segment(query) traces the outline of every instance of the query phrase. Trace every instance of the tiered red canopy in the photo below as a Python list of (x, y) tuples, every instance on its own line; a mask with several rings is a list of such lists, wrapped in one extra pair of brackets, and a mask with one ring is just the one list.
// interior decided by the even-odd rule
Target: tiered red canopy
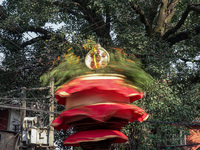
[(114, 103), (97, 103), (99, 104), (87, 105), (65, 111), (60, 114), (52, 123), (52, 124), (57, 130), (64, 129), (66, 130), (72, 122), (79, 121), (86, 118), (90, 118), (97, 121), (101, 122), (105, 122), (109, 120), (113, 117), (123, 119), (131, 122), (135, 121), (139, 121), (141, 122), (145, 120), (148, 116), (148, 114), (144, 112), (144, 110), (136, 106), (128, 104)]
[(100, 129), (102, 130), (96, 130), (84, 131), (78, 132), (68, 137), (63, 143), (66, 146), (80, 146), (80, 143), (87, 142), (91, 142), (100, 141), (108, 139), (114, 139), (113, 143), (119, 143), (126, 142), (128, 139), (128, 137), (119, 131), (113, 130), (106, 130)]
[(84, 93), (84, 92), (88, 93), (88, 90), (92, 90), (97, 91), (94, 89), (97, 89), (99, 91), (105, 91), (114, 92), (123, 95), (124, 97), (128, 97), (130, 98), (130, 102), (140, 99), (143, 97), (143, 93), (136, 90), (135, 91), (135, 87), (129, 84), (125, 83), (123, 78), (114, 76), (82, 76), (71, 81), (66, 84), (60, 89), (56, 91), (55, 95), (55, 100), (60, 104), (65, 105), (68, 98), (72, 96), (76, 93), (78, 92), (82, 92), (83, 95)]
[(66, 110), (59, 115), (51, 124), (58, 130), (66, 130), (70, 127), (74, 127), (74, 129), (78, 132), (70, 136), (64, 141), (64, 145), (78, 146), (80, 143), (100, 141), (104, 140), (111, 139), (115, 142), (124, 142), (129, 139), (122, 133), (118, 131), (125, 125), (129, 122), (139, 121), (142, 122), (148, 118), (148, 114), (144, 112), (144, 110), (136, 106), (130, 104), (130, 103), (143, 97), (143, 93), (136, 90), (135, 87), (129, 84), (125, 83), (124, 78), (119, 75), (90, 75), (86, 76), (82, 76), (71, 81), (66, 84), (54, 94), (57, 96), (55, 98), (58, 103), (66, 106)]

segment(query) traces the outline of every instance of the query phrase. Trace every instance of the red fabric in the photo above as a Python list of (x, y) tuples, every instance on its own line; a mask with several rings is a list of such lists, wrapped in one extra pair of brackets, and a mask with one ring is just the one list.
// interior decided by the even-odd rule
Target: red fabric
[(52, 127), (53, 125), (55, 129), (59, 131), (62, 130), (60, 129), (66, 130), (71, 126), (67, 124), (66, 124), (63, 119), (62, 119), (58, 117), (55, 119), (54, 120), (51, 124)]
[(123, 103), (130, 104), (130, 98), (128, 97), (123, 97), (125, 96), (121, 94), (116, 92), (117, 91), (100, 90), (96, 88), (92, 88), (92, 89), (82, 91), (75, 93), (74, 92), (71, 96), (67, 98), (66, 104), (66, 108), (67, 110), (79, 107), (81, 106), (94, 104), (99, 103)]
[(101, 122), (90, 119), (89, 118), (85, 119), (75, 122), (74, 122), (70, 125), (77, 131), (93, 130), (100, 129), (109, 129), (116, 130), (120, 131), (122, 127), (124, 127), (127, 123), (128, 125), (128, 120), (123, 120), (118, 118), (114, 118), (114, 117), (109, 120), (105, 122)]
[(144, 112), (144, 110), (136, 106), (128, 104), (112, 103), (101, 103), (103, 104), (98, 104), (88, 105), (80, 107), (73, 109), (67, 110), (63, 112), (52, 122), (52, 126), (56, 127), (54, 128), (58, 130), (59, 130), (63, 128), (63, 125), (75, 122), (75, 121), (79, 121), (83, 119), (90, 118), (97, 121), (101, 122), (105, 122), (112, 118), (112, 117), (119, 118), (127, 120), (131, 122), (133, 122), (137, 120), (141, 122), (147, 119), (148, 115), (148, 114)]
[(96, 88), (99, 90), (115, 91), (125, 96), (126, 97), (130, 97), (130, 102), (132, 102), (139, 99), (143, 97), (143, 93), (142, 92), (138, 92), (132, 85), (125, 83), (123, 79), (89, 79), (82, 77), (81, 77), (71, 81), (66, 84), (60, 89), (56, 91), (55, 96), (56, 101), (60, 104), (65, 105), (66, 101), (66, 98), (71, 96), (74, 93), (91, 89)]
[(80, 146), (80, 143), (85, 142), (95, 142), (104, 140), (109, 139), (115, 139), (114, 143), (120, 143), (128, 141), (128, 137), (119, 131), (113, 130), (106, 130), (102, 129), (100, 130), (96, 130), (84, 131), (78, 132), (68, 137), (63, 143), (66, 146)]
[(68, 120), (64, 120), (60, 119), (62, 121), (59, 123), (58, 124), (56, 120), (51, 124), (56, 130), (60, 131), (61, 129), (66, 130), (70, 127), (73, 127), (75, 130), (80, 131), (86, 130), (88, 129), (92, 130), (97, 129), (106, 129), (121, 130), (121, 128), (125, 126), (130, 121), (117, 118), (112, 117), (111, 119), (106, 121), (107, 122), (102, 122), (94, 120), (90, 118), (88, 118), (77, 121), (70, 123), (66, 124), (68, 123), (64, 122)]

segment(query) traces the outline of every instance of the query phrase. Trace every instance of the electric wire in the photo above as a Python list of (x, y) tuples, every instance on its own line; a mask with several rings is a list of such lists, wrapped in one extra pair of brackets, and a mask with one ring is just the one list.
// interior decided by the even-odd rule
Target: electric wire
[[(109, 23), (111, 22), (109, 22), (99, 27), (97, 27), (97, 28), (85, 33), (86, 34), (94, 31), (97, 30), (97, 29), (102, 27)], [(19, 48), (21, 48), (19, 46), (13, 43), (13, 44)], [(28, 35), (33, 38), (29, 33)], [(24, 30), (22, 31), (26, 31), (22, 28), (20, 28)], [(91, 25), (92, 28), (93, 25), (95, 24)], [(102, 19), (102, 21), (103, 21), (103, 20)], [(19, 27), (20, 27), (20, 26), (19, 25)], [(88, 27), (87, 26), (87, 28), (88, 28)], [(10, 40), (10, 42), (11, 42), (11, 41)]]
[[(146, 121), (143, 123), (150, 123), (165, 124), (169, 124), (184, 125), (200, 125), (199, 123), (189, 123), (175, 122), (171, 122), (157, 121)], [(86, 34), (92, 32), (98, 29), (98, 28), (95, 29), (90, 31), (84, 34)], [(20, 48), (18, 45), (13, 43), (12, 41), (8, 40), (9, 41), (13, 44), (19, 48)], [(44, 113), (48, 113), (48, 111), (44, 111)], [(33, 38), (29, 33), (28, 35)], [(95, 24), (91, 25), (92, 26)], [(31, 110), (34, 111), (36, 110)], [(100, 26), (99, 28), (101, 28)]]
[[(101, 22), (104, 22), (103, 18), (102, 20), (101, 20), (97, 22), (82, 29), (83, 30), (88, 29), (86, 28), (91, 28), (91, 27), (96, 25), (97, 24)], [(22, 31), (27, 32), (28, 35), (33, 39), (35, 38), (31, 35), (25, 30), (20, 26), (17, 24), (16, 24)], [(45, 45), (49, 48), (49, 45), (45, 42), (43, 41)], [(4, 14), (7, 18), (8, 16), (3, 12), (2, 10), (3, 16)], [(106, 25), (108, 23), (105, 24), (99, 27), (102, 27)], [(15, 28), (13, 29), (18, 33), (19, 33)], [(1, 16), (0, 18), (3, 20), (3, 19)], [(20, 20), (25, 21), (23, 19)], [(88, 34), (90, 32), (89, 30)], [(109, 23), (112, 21), (108, 22)], [(95, 30), (98, 28), (94, 29)], [(83, 33), (86, 34), (88, 33)], [(109, 18), (111, 18), (110, 16)], [(70, 38), (72, 38), (71, 36)], [(76, 38), (76, 37), (75, 36), (75, 38)]]
[[(100, 28), (108, 24), (109, 23), (111, 23), (111, 21), (107, 23), (106, 23), (103, 25), (89, 31), (90, 32), (83, 33), (86, 34), (92, 32), (98, 29), (99, 28)], [(91, 27), (96, 24), (97, 24), (102, 21), (104, 20), (102, 20), (90, 26)], [(24, 32), (25, 30), (17, 24), (19, 28), (21, 28)], [(49, 47), (50, 46), (45, 43), (47, 42), (42, 41), (46, 44), (45, 45)], [(28, 35), (32, 38), (33, 38), (29, 33)], [(90, 27), (86, 27), (85, 29), (89, 28)], [(15, 44), (15, 45), (19, 47), (19, 46)], [(20, 33), (17, 31), (16, 31), (16, 32)], [(172, 56), (174, 56), (173, 53)], [(12, 42), (11, 40), (10, 42)], [(40, 56), (39, 54), (38, 56)], [(4, 13), (4, 15), (5, 15), (5, 14)], [(13, 42), (13, 44), (14, 44), (14, 43)], [(20, 46), (20, 48), (21, 48), (21, 47)], [(146, 59), (146, 58), (145, 57), (145, 59)], [(159, 59), (159, 58), (158, 57), (158, 59)], [(19, 60), (20, 60), (20, 59), (19, 58)], [(13, 62), (13, 64), (14, 64), (14, 63)]]
[(47, 113), (60, 114), (58, 112), (54, 112), (41, 110), (34, 109), (28, 108), (17, 107), (8, 105), (0, 105), (0, 108), (6, 108), (20, 110), (24, 110), (38, 112)]
[[(174, 122), (160, 121), (145, 121), (142, 123), (149, 123), (154, 124), (152, 123), (161, 124), (165, 124), (174, 125), (189, 126), (200, 126), (200, 122), (198, 123), (184, 122)], [(39, 112), (48, 113), (61, 114), (58, 112), (53, 112), (41, 110), (27, 108), (17, 107), (6, 105), (0, 105), (0, 108), (5, 108), (16, 109), (25, 110)]]

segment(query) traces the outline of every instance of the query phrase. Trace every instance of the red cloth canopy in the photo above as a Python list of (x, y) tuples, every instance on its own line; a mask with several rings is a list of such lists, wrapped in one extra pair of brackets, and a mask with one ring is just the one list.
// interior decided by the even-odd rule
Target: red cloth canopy
[(108, 76), (99, 76), (98, 78), (86, 77), (82, 76), (84, 77), (80, 77), (73, 80), (64, 85), (63, 86), (63, 87), (56, 91), (55, 96), (55, 100), (60, 104), (65, 105), (68, 97), (72, 96), (73, 93), (79, 92), (83, 91), (82, 92), (95, 88), (99, 90), (100, 91), (101, 90), (114, 91), (121, 94), (125, 97), (129, 97), (130, 98), (130, 102), (132, 102), (139, 99), (143, 97), (143, 93), (142, 92), (138, 92), (133, 85), (125, 83), (123, 79), (123, 78)]
[(112, 118), (113, 117), (118, 118), (132, 122), (137, 121), (137, 120), (141, 122), (147, 119), (148, 118), (148, 114), (142, 109), (136, 106), (128, 104), (114, 103), (101, 103), (99, 104), (87, 105), (72, 109), (64, 111), (52, 122), (52, 126), (53, 126), (58, 130), (62, 129), (66, 129), (70, 123), (77, 121), (79, 121), (83, 119), (90, 118), (97, 121), (101, 122), (105, 122)]
[(114, 143), (120, 143), (128, 141), (128, 137), (119, 131), (113, 130), (107, 130), (101, 129), (99, 130), (82, 131), (69, 136), (63, 143), (66, 146), (80, 146), (80, 143), (87, 142), (95, 142), (104, 140), (109, 139), (114, 139)]
[[(143, 93), (137, 91), (135, 87), (129, 84), (125, 83), (124, 79), (119, 75), (90, 75), (79, 77), (67, 83), (63, 87), (56, 91), (55, 95), (55, 99), (58, 103), (66, 106), (66, 110), (59, 115), (51, 124), (57, 130), (66, 130), (71, 127), (78, 132), (68, 137), (64, 142), (64, 146), (78, 146), (81, 144), (82, 147), (86, 146), (94, 144), (99, 144), (99, 146), (102, 144), (101, 141), (106, 145), (111, 144), (112, 140), (116, 143), (125, 142), (129, 139), (124, 134), (119, 131), (121, 128), (129, 122), (140, 121), (140, 122), (144, 121), (148, 118), (148, 114), (142, 109), (136, 106), (130, 104), (130, 103), (143, 97)], [(100, 143), (94, 143), (99, 141)]]

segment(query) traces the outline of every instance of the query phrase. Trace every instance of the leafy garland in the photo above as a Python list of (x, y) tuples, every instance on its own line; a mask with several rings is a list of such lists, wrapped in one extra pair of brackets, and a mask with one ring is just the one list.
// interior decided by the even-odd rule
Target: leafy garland
[[(91, 70), (86, 66), (84, 62), (85, 62), (83, 58), (81, 60), (80, 56), (76, 56), (73, 52), (68, 52), (68, 54), (64, 55), (62, 60), (60, 64), (51, 71), (47, 73), (40, 77), (40, 79), (43, 85), (47, 85), (52, 77), (55, 81), (55, 85), (59, 87), (57, 89), (61, 88), (62, 86), (63, 85), (73, 78), (78, 77), (76, 76), (91, 74), (97, 73), (110, 74), (120, 74), (125, 76), (126, 77), (125, 81), (130, 84), (134, 85), (135, 88), (139, 90), (144, 90), (151, 85), (152, 81), (153, 78), (142, 69), (142, 66), (139, 60), (133, 55), (129, 56), (120, 49), (116, 48), (111, 49), (114, 52), (109, 52), (110, 56), (110, 60), (109, 64), (105, 67), (104, 68)], [(96, 43), (92, 41), (88, 40), (87, 41), (84, 45), (83, 44), (84, 49), (89, 50), (93, 49)]]

